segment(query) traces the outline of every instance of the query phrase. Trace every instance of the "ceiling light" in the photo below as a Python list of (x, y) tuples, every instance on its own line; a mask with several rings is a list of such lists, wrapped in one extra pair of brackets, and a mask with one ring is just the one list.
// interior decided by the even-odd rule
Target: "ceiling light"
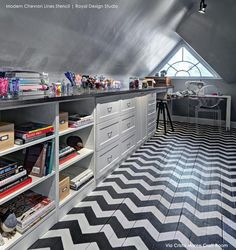
[(200, 4), (199, 13), (204, 14), (205, 14), (206, 9), (207, 5), (205, 2), (205, 0), (201, 0)]

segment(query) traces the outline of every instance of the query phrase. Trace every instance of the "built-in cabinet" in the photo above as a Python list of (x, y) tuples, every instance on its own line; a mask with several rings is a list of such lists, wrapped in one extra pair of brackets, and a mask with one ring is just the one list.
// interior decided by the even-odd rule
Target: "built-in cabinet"
[[(7, 108), (0, 110), (0, 121), (14, 122), (16, 124), (29, 121), (53, 124), (56, 132), (51, 136), (11, 148), (0, 152), (0, 156), (11, 154), (16, 154), (20, 155), (22, 151), (31, 146), (49, 140), (54, 140), (54, 154), (55, 154), (53, 170), (51, 174), (40, 178), (34, 177), (31, 184), (0, 200), (0, 205), (8, 201), (29, 189), (32, 189), (44, 195), (48, 196), (56, 202), (56, 208), (28, 231), (22, 235), (18, 233), (6, 242), (6, 243), (0, 250), (13, 249), (27, 249), (37, 238), (42, 236), (49, 228), (65, 215), (68, 211), (94, 188), (107, 175), (120, 164), (138, 147), (155, 132), (156, 122), (156, 94), (154, 91), (140, 94), (134, 93), (123, 95), (118, 94), (107, 97), (100, 97), (82, 98), (66, 101), (59, 101), (31, 106), (26, 105), (9, 109)], [(88, 168), (92, 170), (94, 174), (94, 178), (90, 180), (87, 184), (77, 191), (71, 190), (70, 195), (60, 202), (59, 195), (59, 183), (60, 175), (69, 168)], [(84, 147), (78, 156), (62, 164), (59, 164), (59, 145), (65, 141), (69, 135), (77, 135), (81, 137), (84, 143)], [(87, 114), (93, 117), (93, 122), (76, 128), (69, 128), (59, 132), (59, 112), (78, 113)]]

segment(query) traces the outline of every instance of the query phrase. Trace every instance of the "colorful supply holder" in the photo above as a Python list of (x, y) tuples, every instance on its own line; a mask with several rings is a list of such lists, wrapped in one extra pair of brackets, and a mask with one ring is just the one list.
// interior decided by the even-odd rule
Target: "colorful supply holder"
[(6, 78), (0, 78), (0, 98), (3, 98), (8, 96), (9, 80)]

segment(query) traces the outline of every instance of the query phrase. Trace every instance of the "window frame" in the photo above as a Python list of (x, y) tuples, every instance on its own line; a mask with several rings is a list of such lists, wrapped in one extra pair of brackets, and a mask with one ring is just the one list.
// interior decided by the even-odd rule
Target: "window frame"
[[(169, 76), (173, 79), (190, 79), (194, 80), (201, 79), (201, 80), (206, 79), (204, 80), (210, 79), (214, 80), (215, 79), (222, 79), (218, 73), (198, 54), (192, 47), (185, 42), (184, 41), (180, 41), (168, 54), (159, 64), (155, 69), (153, 72), (155, 75), (155, 72), (160, 72), (160, 71), (172, 58), (179, 50), (179, 49), (184, 47), (187, 51), (197, 59), (199, 63), (203, 65), (212, 75), (213, 76)], [(177, 61), (168, 66), (171, 67), (176, 63), (181, 62), (188, 62), (188, 61)], [(197, 67), (195, 63), (190, 62), (193, 66)]]

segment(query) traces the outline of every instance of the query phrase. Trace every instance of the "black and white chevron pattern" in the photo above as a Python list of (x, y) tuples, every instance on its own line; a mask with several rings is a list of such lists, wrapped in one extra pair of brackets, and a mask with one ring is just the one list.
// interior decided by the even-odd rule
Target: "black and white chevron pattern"
[(198, 126), (197, 132), (194, 125), (183, 123), (175, 123), (175, 132), (170, 132), (164, 135), (159, 131), (114, 172), (97, 188), (73, 209), (42, 238), (32, 245), (30, 249), (75, 250), (85, 249), (89, 250), (102, 249), (151, 249), (155, 250), (174, 249), (236, 249), (236, 130), (229, 133), (222, 131), (210, 126)]

